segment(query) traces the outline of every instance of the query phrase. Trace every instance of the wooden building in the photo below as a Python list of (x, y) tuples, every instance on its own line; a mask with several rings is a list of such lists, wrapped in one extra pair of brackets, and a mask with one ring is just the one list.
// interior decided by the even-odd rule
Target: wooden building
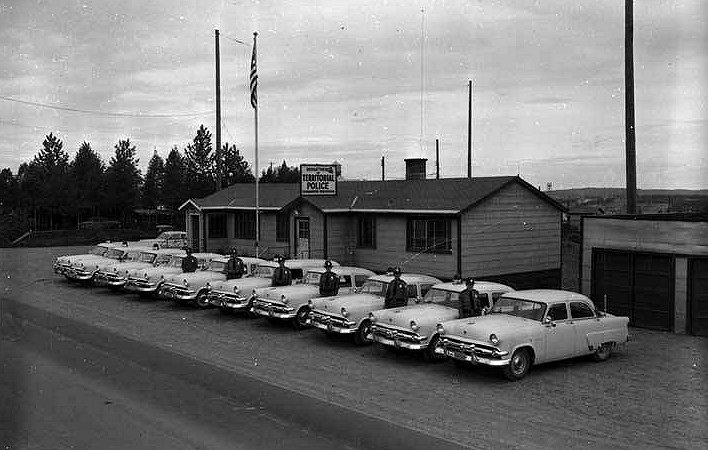
[[(517, 287), (560, 287), (562, 206), (517, 176), (498, 177), (443, 179), (414, 179), (383, 181), (338, 181), (337, 196), (301, 196), (298, 184), (260, 184), (260, 251), (266, 258), (279, 254), (290, 257), (330, 258), (342, 264), (358, 266), (381, 272), (392, 266), (400, 266), (405, 272), (428, 274), (449, 280), (454, 274), (504, 282)], [(253, 254), (255, 250), (255, 186), (251, 184), (236, 184), (205, 198), (188, 200), (180, 208), (186, 216), (187, 230), (193, 246), (203, 251), (224, 251), (234, 246), (243, 254)]]
[(658, 215), (599, 216), (585, 217), (582, 222), (581, 279), (582, 292), (591, 296), (597, 304), (603, 305), (606, 301), (608, 312), (628, 316), (632, 325), (660, 330), (708, 336), (708, 216), (677, 214)]

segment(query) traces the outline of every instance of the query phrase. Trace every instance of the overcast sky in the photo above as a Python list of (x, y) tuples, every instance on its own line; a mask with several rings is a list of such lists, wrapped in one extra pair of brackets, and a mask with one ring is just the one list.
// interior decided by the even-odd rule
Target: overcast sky
[[(435, 138), (441, 141), (441, 172), (444, 177), (467, 176), (467, 82), (474, 79), (474, 140), (473, 175), (520, 175), (532, 184), (560, 188), (624, 185), (624, 2), (620, 0), (467, 1), (353, 0), (301, 1), (146, 1), (0, 0), (0, 166), (13, 169), (34, 156), (48, 132), (58, 134), (72, 158), (82, 141), (87, 141), (108, 161), (118, 140), (128, 138), (136, 145), (143, 170), (155, 148), (164, 158), (172, 146), (185, 147), (202, 123), (215, 133), (214, 28), (221, 31), (222, 141), (236, 144), (252, 164), (254, 153), (254, 126), (247, 85), (253, 31), (258, 31), (260, 168), (270, 161), (291, 163), (341, 161), (346, 178), (379, 179), (381, 155), (386, 157), (386, 178), (402, 178), (405, 157), (428, 157), (428, 174), (435, 174)], [(706, 86), (708, 75), (708, 2), (701, 0), (637, 0), (634, 7), (638, 188), (708, 188)], [(83, 111), (52, 109), (9, 99)]]

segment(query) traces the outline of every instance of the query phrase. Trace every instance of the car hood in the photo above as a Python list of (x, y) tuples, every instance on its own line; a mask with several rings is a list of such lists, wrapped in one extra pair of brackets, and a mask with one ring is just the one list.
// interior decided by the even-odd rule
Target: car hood
[(380, 296), (369, 294), (352, 294), (348, 295), (333, 297), (328, 297), (324, 299), (313, 300), (313, 309), (316, 309), (335, 314), (340, 314), (342, 307), (345, 307), (352, 317), (360, 317), (367, 314), (371, 311), (378, 310), (382, 308), (384, 304), (384, 298)]
[(166, 277), (168, 282), (176, 282), (182, 284), (184, 279), (191, 285), (204, 285), (208, 281), (210, 282), (214, 280), (221, 280), (225, 279), (225, 275), (223, 273), (206, 270), (202, 271), (187, 273), (179, 273), (173, 274), (168, 277)]
[(99, 255), (92, 255), (82, 255), (70, 256), (64, 261), (70, 264), (77, 264), (82, 263), (85, 265), (99, 261), (108, 260), (104, 257)]
[(458, 317), (459, 313), (457, 309), (435, 304), (427, 303), (389, 309), (385, 309), (374, 311), (377, 323), (384, 325), (393, 325), (406, 328), (410, 326), (410, 322), (413, 320), (420, 326), (427, 324), (434, 326), (441, 322), (453, 319)]
[(262, 298), (279, 300), (283, 295), (290, 300), (309, 300), (309, 299), (319, 295), (319, 287), (314, 285), (304, 284), (275, 287), (268, 287), (257, 289), (257, 295)]
[(244, 278), (218, 281), (212, 284), (212, 289), (215, 290), (229, 292), (234, 292), (234, 287), (237, 287), (239, 292), (245, 292), (250, 293), (254, 289), (269, 287), (272, 283), (271, 279), (269, 278), (251, 277), (253, 278)]
[(540, 322), (534, 320), (503, 314), (492, 314), (490, 315), (461, 319), (445, 322), (443, 324), (446, 336), (457, 336), (472, 340), (488, 341), (490, 334), (494, 333), (502, 339), (512, 333), (517, 333), (535, 326), (539, 326)]
[(181, 272), (181, 269), (179, 268), (167, 266), (150, 266), (152, 267), (138, 268), (133, 269), (128, 276), (140, 277), (144, 277), (146, 273), (148, 278), (160, 278), (161, 274), (166, 277), (171, 274)]
[(97, 263), (98, 269), (105, 272), (112, 271), (121, 271), (129, 270), (133, 268), (144, 267), (149, 264), (133, 261), (128, 262), (112, 261), (111, 262), (101, 263)]

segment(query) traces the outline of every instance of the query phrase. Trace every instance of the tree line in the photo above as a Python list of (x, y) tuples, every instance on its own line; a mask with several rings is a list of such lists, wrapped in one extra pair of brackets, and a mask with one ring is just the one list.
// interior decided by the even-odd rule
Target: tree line
[[(101, 217), (120, 221), (124, 226), (133, 223), (136, 209), (155, 210), (174, 212), (188, 198), (201, 198), (236, 183), (256, 182), (252, 169), (235, 145), (226, 143), (219, 149), (213, 149), (210, 131), (202, 124), (193, 139), (181, 152), (175, 144), (165, 159), (155, 151), (148, 164), (144, 176), (138, 166), (139, 160), (136, 156), (136, 148), (129, 139), (119, 140), (114, 147), (114, 152), (107, 164), (88, 142), (82, 142), (72, 159), (64, 148), (63, 142), (52, 133), (46, 136), (40, 149), (31, 161), (22, 163), (14, 175), (10, 167), (0, 170), (0, 215), (7, 221), (21, 222), (36, 230), (75, 228), (80, 222), (93, 217)], [(288, 166), (284, 160), (282, 165), (274, 169), (272, 164), (260, 174), (259, 182), (298, 182), (300, 169)]]

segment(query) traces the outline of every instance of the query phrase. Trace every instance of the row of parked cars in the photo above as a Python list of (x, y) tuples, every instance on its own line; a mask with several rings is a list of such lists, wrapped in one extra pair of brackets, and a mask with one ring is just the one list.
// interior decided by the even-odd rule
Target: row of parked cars
[(461, 365), (485, 365), (499, 368), (509, 380), (523, 379), (532, 365), (589, 354), (597, 361), (606, 360), (616, 346), (628, 341), (628, 318), (610, 315), (598, 310), (590, 299), (578, 293), (550, 289), (517, 291), (506, 285), (478, 280), (473, 285), (485, 307), (485, 315), (474, 317), (463, 317), (460, 295), (466, 287), (464, 283), (448, 282), (426, 275), (405, 273), (400, 277), (407, 283), (408, 305), (384, 310), (384, 294), (393, 277), (389, 274), (379, 275), (367, 269), (333, 264), (332, 270), (340, 279), (340, 288), (336, 296), (319, 297), (319, 279), (325, 271), (323, 259), (286, 260), (294, 281), (290, 286), (271, 287), (277, 262), (242, 256), (248, 274), (242, 278), (227, 280), (224, 272), (229, 257), (213, 253), (194, 253), (200, 265), (196, 272), (183, 273), (181, 262), (186, 255), (185, 250), (138, 241), (133, 243), (100, 243), (89, 254), (62, 256), (55, 260), (54, 271), (72, 281), (92, 284), (205, 308), (217, 308), (224, 313), (242, 312), (251, 316), (291, 322), (296, 329), (314, 327), (328, 334), (350, 335), (355, 344), (362, 345), (374, 342), (396, 350), (420, 352), (429, 361), (451, 359)]

